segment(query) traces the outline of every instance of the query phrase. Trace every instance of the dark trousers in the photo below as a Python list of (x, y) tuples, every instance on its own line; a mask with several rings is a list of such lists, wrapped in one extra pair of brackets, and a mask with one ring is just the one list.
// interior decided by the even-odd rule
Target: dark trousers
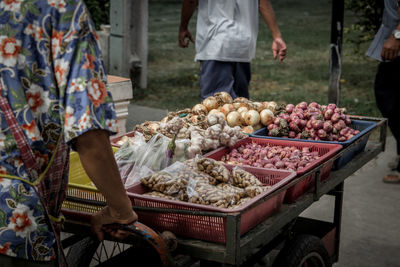
[[(388, 125), (396, 140), (397, 146), (397, 154), (400, 155), (400, 57), (396, 57), (398, 58), (392, 62), (381, 62), (378, 67), (375, 82), (375, 92), (376, 102), (379, 109), (384, 117), (388, 118)], [(398, 169), (400, 172), (400, 163)]]
[(210, 60), (200, 61), (201, 65), (200, 77), (201, 99), (203, 100), (209, 96), (213, 95), (217, 92), (225, 91), (231, 95), (233, 99), (237, 97), (244, 97), (249, 98), (249, 94), (248, 87), (251, 77), (250, 63), (246, 62), (229, 62)]

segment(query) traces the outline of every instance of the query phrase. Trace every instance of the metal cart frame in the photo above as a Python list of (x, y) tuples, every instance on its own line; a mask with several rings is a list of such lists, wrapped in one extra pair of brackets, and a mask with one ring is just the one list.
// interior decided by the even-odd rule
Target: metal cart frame
[[(336, 155), (316, 168), (296, 179), (255, 203), (254, 205), (267, 200), (306, 178), (311, 174), (315, 173), (315, 185), (312, 191), (305, 194), (292, 204), (283, 204), (281, 209), (245, 234), (240, 237), (241, 213), (226, 214), (217, 212), (194, 211), (139, 207), (132, 208), (143, 211), (183, 213), (226, 218), (226, 227), (227, 237), (226, 244), (219, 244), (198, 240), (183, 238), (178, 238), (178, 247), (177, 254), (184, 255), (177, 260), (171, 258), (171, 265), (180, 266), (189, 266), (199, 260), (206, 263), (219, 263), (223, 266), (239, 266), (244, 265), (249, 266), (275, 249), (281, 248), (285, 242), (290, 242), (290, 238), (296, 233), (305, 233), (315, 235), (322, 239), (330, 255), (332, 262), (337, 262), (339, 258), (340, 239), (344, 185), (344, 180), (382, 152), (385, 148), (387, 120), (381, 118), (361, 117), (357, 116), (353, 119), (373, 121), (378, 123), (372, 130), (380, 130), (378, 140), (369, 140), (365, 150), (356, 156), (339, 170), (331, 171), (329, 178), (321, 183), (320, 171), (324, 166), (339, 158), (342, 154), (356, 146), (361, 139), (357, 139), (354, 143), (343, 149)], [(329, 222), (299, 217), (300, 214), (326, 194), (334, 196), (334, 217), (333, 222)], [(89, 224), (67, 219), (64, 231), (77, 234), (64, 240), (63, 245), (68, 246), (81, 239), (88, 233)], [(124, 242), (130, 243), (138, 241), (128, 240)]]

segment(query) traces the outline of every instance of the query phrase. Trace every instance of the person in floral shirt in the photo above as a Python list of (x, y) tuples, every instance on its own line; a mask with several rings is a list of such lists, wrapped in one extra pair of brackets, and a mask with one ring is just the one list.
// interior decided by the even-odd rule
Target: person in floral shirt
[[(115, 222), (129, 223), (137, 219), (121, 181), (117, 166), (114, 159), (109, 140), (109, 135), (117, 132), (115, 111), (111, 95), (107, 90), (106, 76), (97, 41), (97, 36), (85, 5), (79, 0), (1, 0), (0, 4), (0, 81), (2, 86), (1, 95), (8, 103), (31, 148), (37, 165), (42, 173), (46, 168), (52, 155), (59, 151), (62, 165), (56, 171), (61, 172), (60, 199), (54, 206), (47, 208), (53, 217), (58, 217), (67, 182), (69, 146), (75, 148), (79, 154), (84, 168), (95, 184), (107, 200), (107, 206), (92, 217), (92, 229), (101, 241), (103, 237), (102, 225)], [(56, 246), (57, 234), (52, 231), (37, 192), (27, 182), (35, 178), (25, 166), (23, 158), (4, 113), (0, 111), (0, 264), (28, 260), (49, 263), (57, 258)], [(57, 184), (56, 181), (49, 180), (44, 183), (44, 192)], [(121, 232), (109, 232), (116, 237), (122, 237)], [(47, 196), (49, 200), (54, 202), (54, 196), (52, 192)], [(20, 177), (20, 180), (6, 178), (10, 175)], [(60, 139), (65, 148), (58, 145)]]

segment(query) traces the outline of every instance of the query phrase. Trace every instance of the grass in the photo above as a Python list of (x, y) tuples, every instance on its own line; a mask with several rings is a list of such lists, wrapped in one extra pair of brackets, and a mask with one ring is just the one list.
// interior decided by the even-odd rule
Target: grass
[[(272, 0), (281, 32), (288, 47), (288, 57), (283, 63), (272, 60), (271, 45), (272, 40), (267, 27), (261, 17), (257, 46), (256, 57), (252, 62), (252, 80), (250, 84), (250, 93), (251, 99), (259, 101), (273, 101), (288, 103), (297, 103), (301, 101), (327, 103), (328, 99), (329, 61), (331, 10), (331, 0), (311, 0), (298, 2), (293, 0)], [(185, 49), (178, 47), (177, 39), (180, 16), (181, 1), (153, 1), (149, 1), (149, 64), (148, 89), (134, 89), (134, 103), (142, 105), (172, 110), (181, 109), (192, 106), (200, 101), (199, 76), (199, 64), (193, 61), (195, 53), (194, 44)], [(344, 42), (342, 53), (342, 76), (340, 106), (348, 108), (348, 113), (373, 116), (381, 116), (376, 107), (373, 91), (373, 84), (377, 63), (365, 56), (366, 45), (358, 51), (348, 43)], [(345, 26), (350, 24), (354, 16), (345, 12)], [(190, 29), (195, 36), (196, 14), (191, 20)]]

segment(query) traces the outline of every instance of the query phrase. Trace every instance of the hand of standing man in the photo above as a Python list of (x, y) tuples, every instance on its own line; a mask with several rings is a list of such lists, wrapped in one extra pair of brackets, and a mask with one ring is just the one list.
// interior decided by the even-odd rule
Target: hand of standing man
[(276, 17), (273, 9), (269, 0), (259, 0), (259, 11), (261, 14), (264, 20), (267, 24), (271, 33), (273, 40), (272, 46), (273, 58), (275, 59), (279, 57), (279, 61), (283, 61), (286, 57), (287, 49), (286, 45), (282, 38), (279, 28), (277, 24)]

